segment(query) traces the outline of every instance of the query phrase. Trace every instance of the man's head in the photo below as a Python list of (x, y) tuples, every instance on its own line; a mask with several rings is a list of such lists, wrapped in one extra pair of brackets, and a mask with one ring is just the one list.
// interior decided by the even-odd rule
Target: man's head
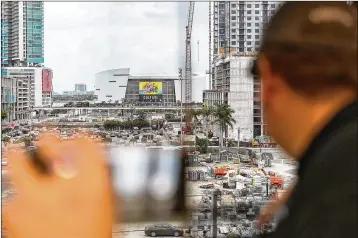
[(262, 81), (262, 97), (264, 109), (264, 116), (268, 126), (269, 133), (291, 154), (296, 154), (289, 141), (295, 140), (292, 136), (299, 133), (300, 128), (307, 127), (316, 120), (320, 120), (320, 116), (338, 101), (348, 99), (356, 96), (357, 82), (357, 8), (342, 2), (288, 2), (281, 7), (268, 25), (264, 34), (261, 49), (256, 64), (259, 76)]

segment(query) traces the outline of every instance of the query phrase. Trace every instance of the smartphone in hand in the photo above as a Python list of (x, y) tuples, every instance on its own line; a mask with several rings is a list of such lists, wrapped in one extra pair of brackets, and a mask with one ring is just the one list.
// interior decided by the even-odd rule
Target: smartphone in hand
[(184, 165), (185, 155), (179, 147), (159, 147), (114, 147), (108, 149), (108, 160), (115, 199), (115, 214), (118, 222), (135, 222), (156, 221), (183, 220), (186, 215), (186, 211), (184, 193)]

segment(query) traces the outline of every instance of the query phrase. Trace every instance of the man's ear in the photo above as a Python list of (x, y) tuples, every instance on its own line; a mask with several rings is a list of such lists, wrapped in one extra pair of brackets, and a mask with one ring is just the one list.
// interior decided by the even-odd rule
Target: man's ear
[(267, 58), (264, 54), (261, 54), (257, 62), (262, 84), (262, 100), (266, 101), (266, 102), (270, 101), (281, 91), (285, 88), (285, 86), (280, 75), (272, 70), (270, 63)]

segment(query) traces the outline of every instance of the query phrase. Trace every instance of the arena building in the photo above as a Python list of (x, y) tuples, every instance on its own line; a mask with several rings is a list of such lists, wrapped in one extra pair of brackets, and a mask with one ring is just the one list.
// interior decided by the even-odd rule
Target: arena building
[(130, 68), (122, 68), (120, 69), (113, 69), (100, 72), (95, 75), (95, 95), (98, 97), (97, 102), (124, 103), (136, 105), (152, 105), (150, 106), (159, 105), (168, 105), (166, 106), (174, 105), (176, 101), (175, 80), (179, 79), (178, 77), (168, 76), (155, 76), (151, 75), (135, 76), (130, 74)]

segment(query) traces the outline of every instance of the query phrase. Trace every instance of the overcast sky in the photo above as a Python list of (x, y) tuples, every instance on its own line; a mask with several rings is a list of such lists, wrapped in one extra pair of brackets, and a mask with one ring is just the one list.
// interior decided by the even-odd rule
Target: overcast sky
[[(89, 90), (93, 90), (95, 73), (108, 69), (130, 67), (132, 75), (149, 73), (153, 74), (176, 75), (179, 67), (183, 67), (185, 52), (185, 31), (188, 3), (171, 2), (167, 3), (163, 2), (103, 2), (99, 3), (91, 2), (45, 2), (44, 34), (45, 54), (45, 65), (53, 69), (54, 73), (53, 83), (55, 93), (67, 90), (74, 90), (74, 83), (86, 83)], [(208, 67), (208, 3), (197, 3), (194, 16), (192, 43), (192, 53), (193, 71), (204, 74)], [(197, 45), (199, 39), (199, 54)]]

